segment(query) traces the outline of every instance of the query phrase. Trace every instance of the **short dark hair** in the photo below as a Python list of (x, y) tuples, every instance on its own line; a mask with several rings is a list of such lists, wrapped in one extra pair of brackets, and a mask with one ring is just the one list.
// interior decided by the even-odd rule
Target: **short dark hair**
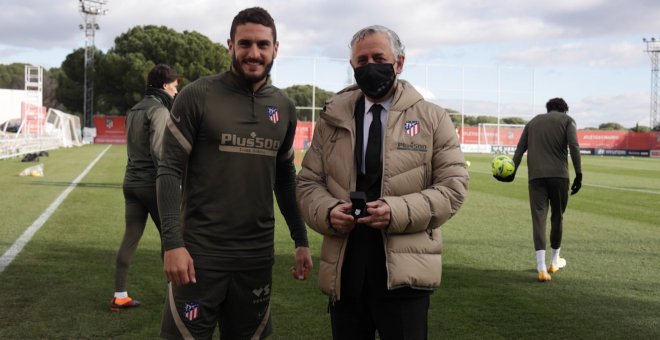
[(242, 25), (249, 23), (259, 24), (268, 27), (272, 29), (273, 37), (273, 42), (277, 42), (277, 35), (274, 20), (268, 12), (264, 9), (260, 7), (253, 7), (242, 10), (233, 19), (230, 31), (230, 39), (234, 41), (237, 26)]
[(569, 108), (566, 102), (561, 98), (554, 98), (549, 100), (546, 104), (547, 113), (548, 112), (555, 111), (560, 112), (564, 112), (564, 113), (568, 112)]
[(160, 63), (151, 69), (148, 75), (147, 82), (147, 87), (152, 87), (162, 89), (164, 84), (166, 84), (179, 80), (179, 76), (177, 72), (172, 68), (169, 65)]

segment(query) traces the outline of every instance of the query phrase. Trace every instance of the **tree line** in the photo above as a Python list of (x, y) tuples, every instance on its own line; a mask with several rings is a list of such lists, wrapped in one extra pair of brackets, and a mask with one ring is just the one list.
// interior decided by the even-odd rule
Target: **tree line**
[[(216, 74), (228, 70), (231, 60), (226, 47), (195, 31), (178, 32), (165, 26), (146, 25), (134, 27), (116, 37), (113, 46), (105, 53), (96, 49), (94, 56), (94, 64), (88, 70), (88, 75), (94, 82), (94, 107), (96, 112), (108, 115), (122, 115), (140, 100), (144, 94), (147, 75), (150, 69), (158, 63), (165, 63), (175, 68), (181, 77), (180, 84), (181, 88), (200, 77)], [(43, 71), (43, 102), (45, 106), (82, 116), (85, 66), (85, 49), (79, 48), (67, 55), (60, 67)], [(308, 109), (297, 109), (298, 120), (307, 121), (317, 118), (319, 113), (312, 110), (312, 85), (294, 85), (283, 89), (298, 107), (304, 107)], [(8, 65), (0, 65), (0, 88), (17, 89), (24, 89), (24, 64), (16, 63)], [(481, 123), (497, 123), (497, 116), (466, 116), (461, 118), (460, 112), (447, 108), (455, 125), (477, 126)], [(315, 94), (315, 106), (322, 107), (324, 102), (335, 93), (316, 87)], [(628, 130), (618, 123), (608, 122), (598, 126), (597, 130)], [(500, 118), (500, 124), (527, 124), (524, 119), (517, 117)], [(648, 127), (638, 126), (630, 130), (640, 132), (651, 131)], [(660, 125), (654, 129), (660, 131)]]

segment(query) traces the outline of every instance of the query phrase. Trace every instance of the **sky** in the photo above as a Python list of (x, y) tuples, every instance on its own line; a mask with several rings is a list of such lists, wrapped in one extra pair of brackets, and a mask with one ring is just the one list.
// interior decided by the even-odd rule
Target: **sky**
[[(569, 105), (569, 114), (576, 120), (578, 128), (595, 127), (602, 123), (615, 122), (629, 128), (637, 125), (650, 126), (651, 60), (642, 38), (660, 38), (660, 0), (629, 0), (624, 2), (609, 0), (359, 0), (273, 0), (251, 1), (225, 0), (107, 0), (104, 6), (108, 14), (95, 16), (100, 29), (95, 34), (95, 46), (105, 52), (112, 48), (116, 37), (133, 27), (144, 25), (163, 25), (179, 31), (196, 31), (225, 46), (233, 17), (244, 8), (258, 6), (265, 8), (275, 19), (280, 47), (273, 71), (273, 83), (280, 87), (313, 83), (326, 90), (337, 91), (352, 80), (352, 72), (348, 64), (350, 38), (361, 28), (375, 24), (383, 25), (397, 32), (405, 46), (406, 58), (401, 78), (410, 81), (428, 100), (473, 116), (483, 115), (531, 119), (536, 114), (545, 112), (545, 103), (550, 98), (563, 97)], [(59, 67), (69, 53), (85, 45), (85, 34), (78, 26), (84, 22), (77, 0), (0, 0), (0, 64), (29, 63), (47, 68)]]

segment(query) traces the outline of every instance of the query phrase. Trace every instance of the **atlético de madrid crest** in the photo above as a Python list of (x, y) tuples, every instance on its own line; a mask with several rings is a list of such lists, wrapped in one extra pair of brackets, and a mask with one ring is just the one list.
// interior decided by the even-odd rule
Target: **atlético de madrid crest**
[(275, 124), (278, 123), (279, 119), (279, 109), (275, 106), (267, 106), (267, 114), (270, 121)]
[(186, 302), (185, 306), (184, 307), (184, 312), (185, 318), (191, 321), (195, 320), (199, 315), (199, 303), (193, 302)]
[(406, 134), (411, 135), (409, 136), (413, 137), (420, 132), (420, 126), (419, 121), (406, 121), (404, 125), (404, 129)]

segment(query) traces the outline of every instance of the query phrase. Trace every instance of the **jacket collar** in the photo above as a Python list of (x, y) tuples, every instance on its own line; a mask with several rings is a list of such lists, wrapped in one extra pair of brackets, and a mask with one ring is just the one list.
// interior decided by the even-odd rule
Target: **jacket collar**
[(270, 94), (274, 88), (271, 84), (272, 82), (270, 76), (271, 75), (267, 75), (266, 82), (256, 91), (252, 91), (252, 84), (244, 78), (236, 74), (230, 69), (224, 73), (224, 77), (234, 88), (251, 95), (255, 95)]
[[(354, 121), (354, 114), (356, 102), (364, 95), (357, 85), (352, 85), (343, 89), (334, 96), (326, 101), (324, 108), (319, 116), (328, 122), (328, 124), (339, 127), (343, 127), (352, 130)], [(388, 114), (397, 114), (406, 110), (418, 102), (423, 100), (422, 95), (408, 82), (404, 80), (397, 80), (397, 85)]]

